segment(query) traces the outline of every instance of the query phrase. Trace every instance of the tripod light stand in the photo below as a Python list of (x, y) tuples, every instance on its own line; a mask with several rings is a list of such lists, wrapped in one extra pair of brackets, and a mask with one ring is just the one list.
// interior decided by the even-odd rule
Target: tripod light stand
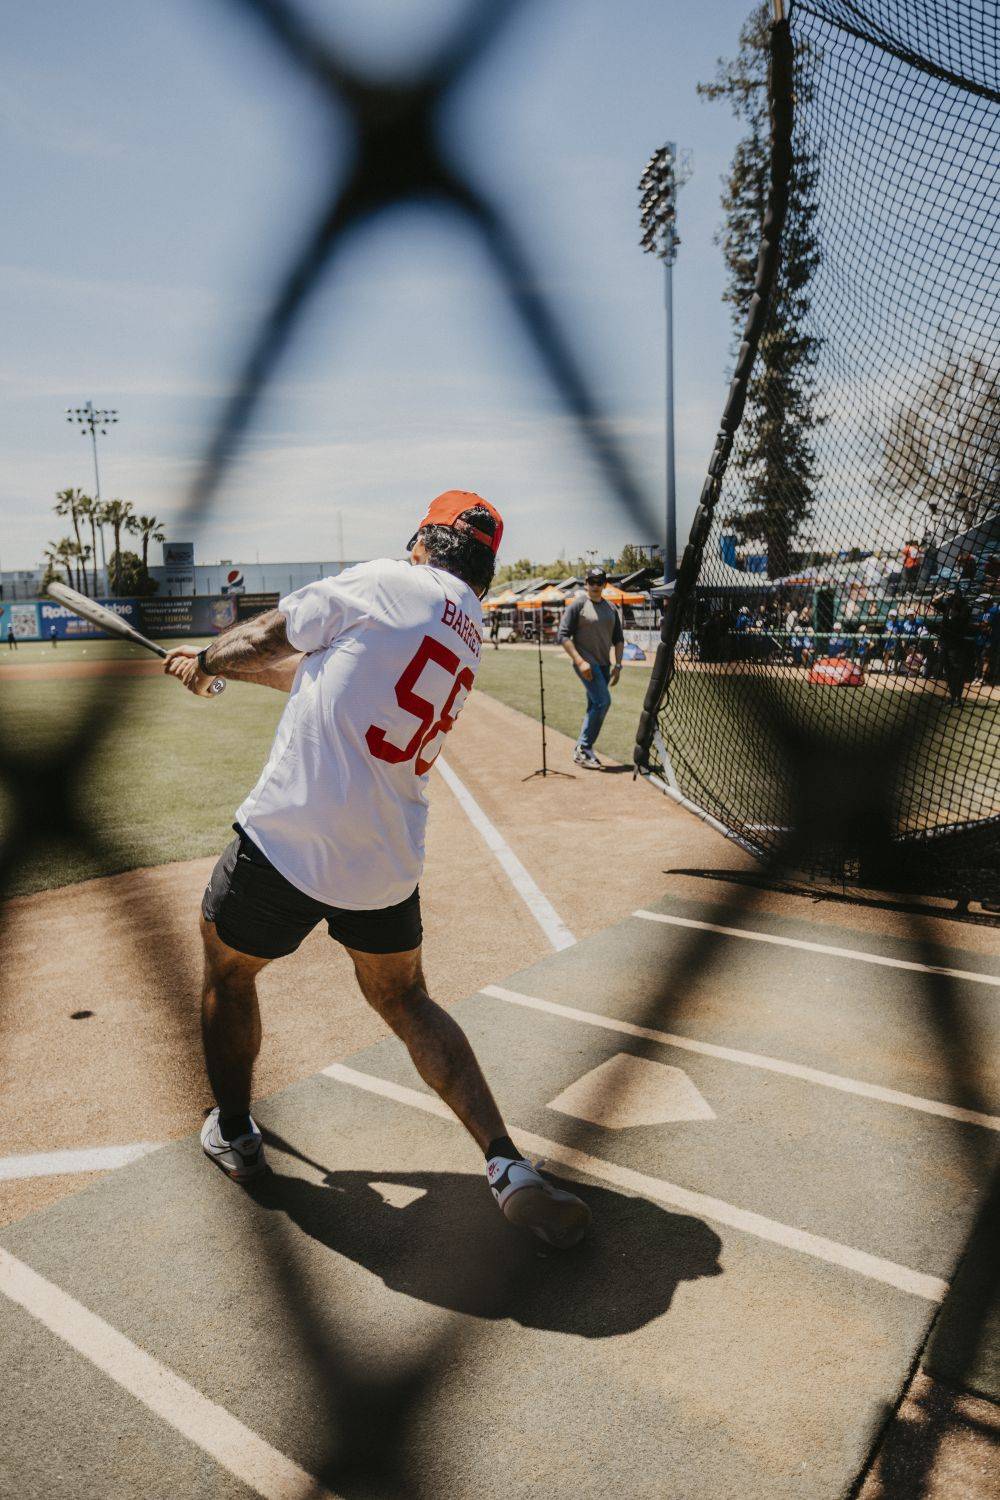
[(573, 774), (549, 768), (547, 764), (546, 727), (544, 680), (542, 645), (544, 629), (544, 606), (537, 605), (538, 615), (536, 632), (539, 678), (542, 763), (540, 767), (521, 780), (525, 781), (538, 777), (555, 776), (567, 779), (575, 779)]

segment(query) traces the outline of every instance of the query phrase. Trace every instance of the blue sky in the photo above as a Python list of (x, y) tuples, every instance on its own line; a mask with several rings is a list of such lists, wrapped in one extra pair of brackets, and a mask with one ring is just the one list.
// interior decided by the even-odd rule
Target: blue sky
[[(675, 279), (678, 476), (682, 538), (695, 503), (728, 383), (731, 339), (717, 231), (720, 187), (738, 132), (726, 106), (699, 100), (694, 90), (735, 47), (748, 0), (527, 0), (452, 97), (447, 142), (457, 162), (508, 215), (648, 494), (653, 522), (642, 530), (624, 516), (582, 445), (469, 229), (426, 210), (398, 210), (348, 244), (310, 304), (215, 507), (196, 538), (201, 559), (277, 560), (336, 556), (338, 512), (348, 558), (401, 550), (422, 502), (447, 487), (476, 489), (507, 516), (504, 557), (547, 558), (658, 538), (663, 490), (663, 324), (661, 268), (638, 249), (636, 180), (650, 151), (669, 137), (694, 150), (695, 176), (681, 193), (681, 248)], [(273, 286), (346, 159), (346, 123), (249, 25), (234, 0), (107, 0), (96, 8), (54, 1), (7, 14), (0, 108), (7, 161), (2, 289), (0, 565), (29, 568), (64, 527), (49, 511), (55, 491), (69, 484), (92, 490), (89, 446), (63, 419), (63, 408), (87, 400), (121, 410), (120, 424), (102, 445), (102, 489), (170, 521), (184, 500), (243, 348)], [(313, 0), (303, 6), (359, 65), (380, 73), (415, 69), (460, 9), (450, 0)]]

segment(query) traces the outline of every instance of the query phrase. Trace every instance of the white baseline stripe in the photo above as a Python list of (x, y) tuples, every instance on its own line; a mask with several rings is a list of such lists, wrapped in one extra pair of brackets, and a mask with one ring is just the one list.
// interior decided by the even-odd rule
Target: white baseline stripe
[(902, 970), (941, 975), (958, 980), (1000, 988), (1000, 976), (976, 971), (968, 971), (895, 958), (869, 952), (829, 945), (753, 930), (728, 927), (689, 918), (640, 909), (632, 912), (633, 917), (655, 922), (713, 932), (726, 936), (791, 948)]
[(106, 1171), (124, 1166), (158, 1149), (160, 1143), (138, 1142), (130, 1145), (66, 1150), (0, 1157), (0, 1181), (54, 1175), (65, 1175)]
[(755, 1068), (801, 1079), (825, 1087), (1000, 1132), (1000, 1118), (827, 1072), (763, 1055), (703, 1042), (560, 1004), (493, 985), (485, 985), (480, 993), (508, 1002), (625, 1035), (646, 1039), (668, 1046)]
[(142, 1404), (265, 1500), (334, 1500), (334, 1496), (305, 1471), (239, 1421), (76, 1300), (4, 1250), (0, 1248), (0, 1290)]
[[(532, 1151), (591, 1176), (655, 1201), (703, 1217), (814, 1258), (838, 1266), (937, 1304), (943, 1300), (949, 1285), (944, 1280), (768, 1218), (720, 1200), (647, 1175), (518, 1129), (518, 1139)], [(340, 1063), (322, 1070), (326, 1076), (356, 1088), (371, 1092), (457, 1123), (452, 1113), (439, 1098), (353, 1070)]]
[(436, 765), (462, 808), (502, 867), (519, 895), (556, 951), (573, 946), (576, 940), (531, 876), (450, 766), (439, 755)]

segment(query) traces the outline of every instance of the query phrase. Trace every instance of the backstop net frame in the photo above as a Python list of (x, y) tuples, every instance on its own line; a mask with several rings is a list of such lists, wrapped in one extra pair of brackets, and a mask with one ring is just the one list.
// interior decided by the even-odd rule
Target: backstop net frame
[(1000, 225), (993, 175), (1000, 139), (1000, 16), (988, 5), (889, 0), (777, 0), (769, 41), (770, 167), (754, 285), (740, 308), (745, 320), (730, 392), (676, 582), (666, 598), (661, 640), (636, 739), (635, 762), (675, 798), (761, 859), (846, 883), (912, 885), (957, 895), (1000, 896), (1000, 320), (994, 288)]

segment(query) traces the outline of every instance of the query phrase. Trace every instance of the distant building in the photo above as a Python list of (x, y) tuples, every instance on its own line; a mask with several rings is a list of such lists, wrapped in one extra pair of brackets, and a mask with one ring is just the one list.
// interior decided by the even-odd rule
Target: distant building
[(213, 564), (193, 563), (193, 589), (182, 586), (172, 566), (153, 566), (148, 570), (159, 585), (156, 597), (173, 597), (192, 592), (197, 595), (219, 595), (229, 592), (228, 576), (235, 571), (242, 575), (243, 592), (250, 594), (272, 592), (284, 595), (319, 579), (335, 575), (343, 569), (354, 565), (354, 561), (341, 561), (252, 563), (224, 560)]
[[(193, 563), (184, 568), (175, 563), (149, 567), (150, 576), (158, 582), (157, 598), (212, 595), (217, 596), (230, 593), (276, 593), (283, 595), (321, 578), (335, 575), (343, 569), (354, 565), (354, 561), (245, 563), (223, 560), (212, 564)], [(0, 571), (0, 600), (11, 601), (35, 599), (41, 596), (45, 568)], [(109, 597), (104, 570), (98, 567), (97, 598)], [(235, 572), (242, 576), (242, 589), (229, 587), (229, 575)], [(92, 594), (92, 569), (86, 569), (86, 590)], [(58, 574), (61, 581), (67, 582), (64, 568)]]

